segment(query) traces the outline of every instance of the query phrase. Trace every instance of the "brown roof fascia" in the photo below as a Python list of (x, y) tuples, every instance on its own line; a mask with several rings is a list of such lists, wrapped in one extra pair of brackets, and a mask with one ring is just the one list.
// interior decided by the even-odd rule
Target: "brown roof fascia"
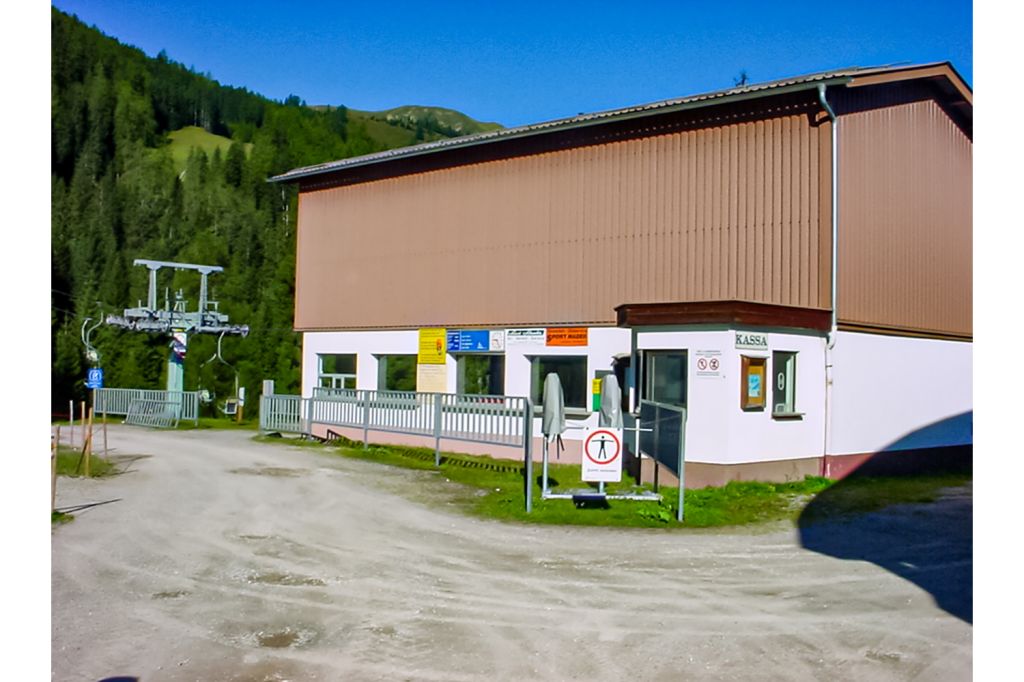
[(727, 301), (675, 302), (664, 303), (624, 304), (616, 307), (617, 326), (624, 327), (717, 324), (808, 329), (824, 332), (830, 330), (831, 320), (830, 311), (735, 300)]
[(954, 91), (969, 105), (973, 106), (973, 94), (962, 78), (948, 62), (934, 65), (929, 65), (866, 75), (856, 75), (847, 87), (856, 87), (916, 79), (937, 78), (945, 78)]

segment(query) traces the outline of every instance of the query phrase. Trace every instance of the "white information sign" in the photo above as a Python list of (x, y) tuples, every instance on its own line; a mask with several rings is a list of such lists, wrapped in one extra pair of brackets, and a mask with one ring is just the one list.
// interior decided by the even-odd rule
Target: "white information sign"
[(767, 334), (750, 332), (741, 332), (737, 331), (735, 334), (735, 349), (768, 351), (768, 339)]
[(416, 388), (417, 392), (431, 392), (444, 393), (448, 391), (447, 382), (447, 369), (446, 365), (417, 364), (417, 373)]
[(581, 462), (582, 480), (586, 482), (620, 482), (622, 473), (623, 448), (622, 429), (601, 428), (586, 430), (583, 444)]
[(506, 347), (515, 346), (544, 346), (546, 341), (546, 328), (524, 328), (522, 329), (507, 329), (505, 336), (505, 341)]
[(697, 350), (695, 353), (695, 375), (699, 378), (705, 378), (718, 379), (722, 378), (722, 352), (718, 350)]
[(504, 351), (505, 347), (505, 332), (501, 330), (491, 330), (489, 333), (489, 351)]

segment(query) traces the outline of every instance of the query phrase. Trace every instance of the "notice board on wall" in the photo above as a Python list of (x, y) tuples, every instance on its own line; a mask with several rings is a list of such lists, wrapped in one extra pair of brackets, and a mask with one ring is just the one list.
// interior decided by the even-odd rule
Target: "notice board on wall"
[(767, 386), (766, 381), (766, 358), (760, 357), (741, 356), (740, 406), (742, 410), (747, 411), (764, 410), (766, 403)]

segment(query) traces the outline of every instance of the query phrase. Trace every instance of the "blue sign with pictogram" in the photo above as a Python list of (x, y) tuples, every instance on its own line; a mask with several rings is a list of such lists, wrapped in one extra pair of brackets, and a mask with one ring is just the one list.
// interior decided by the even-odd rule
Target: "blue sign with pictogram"
[(85, 384), (86, 388), (93, 389), (103, 388), (103, 372), (102, 368), (90, 368), (87, 372), (87, 376)]
[(446, 335), (447, 337), (447, 350), (450, 352), (487, 352), (490, 348), (491, 344), (490, 339), (490, 332), (487, 330), (448, 330)]

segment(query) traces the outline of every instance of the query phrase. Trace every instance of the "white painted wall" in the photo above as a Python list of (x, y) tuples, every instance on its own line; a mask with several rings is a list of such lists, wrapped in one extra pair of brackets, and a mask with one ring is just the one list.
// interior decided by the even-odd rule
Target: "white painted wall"
[[(637, 348), (645, 350), (688, 350), (688, 385), (687, 460), (692, 462), (734, 464), (822, 456), (824, 444), (824, 342), (821, 335), (767, 332), (768, 352), (735, 349), (735, 329), (696, 331), (691, 329), (675, 331), (637, 332)], [(797, 352), (796, 411), (805, 413), (798, 419), (773, 419), (770, 409), (771, 386), (767, 386), (768, 406), (762, 411), (744, 412), (740, 406), (741, 355), (767, 358), (768, 377), (772, 375), (771, 354), (775, 350)], [(722, 353), (721, 378), (697, 377), (697, 351), (717, 350)]]
[[(376, 356), (394, 354), (416, 354), (418, 350), (418, 330), (396, 330), (392, 331), (326, 332), (308, 332), (303, 334), (302, 394), (308, 398), (317, 384), (317, 354), (357, 354), (357, 389), (377, 390), (378, 364)], [(630, 352), (631, 334), (628, 329), (597, 327), (588, 329), (588, 347), (550, 347), (542, 345), (505, 345), (505, 394), (516, 396), (528, 396), (530, 392), (530, 356), (562, 356), (587, 355), (588, 379), (593, 379), (598, 370), (611, 369), (614, 355)], [(451, 353), (446, 357), (448, 392), (455, 393), (457, 388), (457, 358)], [(574, 425), (597, 425), (597, 413), (593, 413), (585, 420), (573, 420)], [(567, 440), (578, 440), (576, 432), (570, 430), (563, 437)], [(535, 432), (539, 434), (541, 421), (538, 417), (535, 421)]]
[(859, 454), (891, 449), (903, 449), (972, 443), (972, 415), (962, 416), (973, 410), (972, 343), (839, 332), (833, 352), (833, 431), (830, 438), (830, 454)]
[[(378, 359), (374, 356), (400, 354), (418, 354), (418, 330), (395, 330), (390, 331), (326, 332), (308, 332), (303, 334), (302, 377), (302, 394), (306, 397), (312, 396), (312, 390), (317, 384), (317, 354), (357, 354), (356, 368), (357, 389), (370, 390), (377, 389)], [(455, 369), (449, 369), (450, 376)]]
[[(688, 349), (688, 392), (687, 457), (692, 462), (731, 464), (822, 456), (825, 445), (825, 399), (824, 338), (813, 333), (766, 332), (769, 342), (768, 352), (735, 349), (735, 330), (693, 328), (637, 332), (638, 349)], [(829, 454), (862, 454), (893, 447), (897, 449), (972, 442), (970, 416), (942, 424), (942, 428), (921, 432), (916, 430), (972, 410), (972, 345), (967, 343), (839, 332), (833, 355), (833, 421)], [(317, 353), (357, 353), (357, 388), (377, 389), (377, 355), (417, 353), (418, 330), (390, 331), (322, 332), (304, 334), (302, 379), (303, 395), (309, 396), (317, 382)], [(797, 351), (796, 406), (803, 415), (799, 420), (774, 420), (769, 409), (747, 413), (740, 409), (740, 355), (768, 357), (768, 377), (772, 376), (771, 351)], [(505, 392), (510, 395), (530, 395), (530, 355), (587, 355), (589, 379), (599, 370), (611, 368), (613, 355), (630, 352), (631, 332), (627, 329), (602, 327), (589, 329), (587, 347), (506, 346)], [(697, 350), (720, 350), (722, 361), (721, 378), (696, 377)], [(455, 356), (448, 354), (448, 392), (456, 392), (457, 372)], [(585, 419), (571, 424), (596, 426), (597, 416), (593, 412)], [(579, 433), (569, 430), (564, 440), (579, 440)], [(535, 433), (540, 434), (540, 418), (534, 424)]]

